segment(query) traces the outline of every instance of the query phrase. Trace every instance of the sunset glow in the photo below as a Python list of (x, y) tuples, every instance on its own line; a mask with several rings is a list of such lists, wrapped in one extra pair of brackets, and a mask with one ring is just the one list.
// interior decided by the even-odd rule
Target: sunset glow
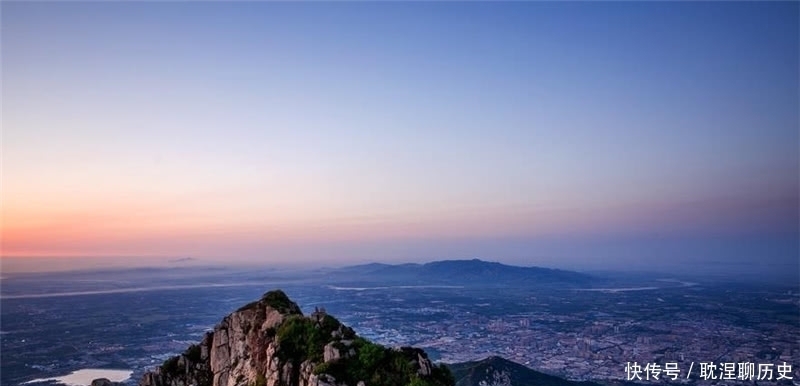
[[(700, 3), (544, 3), (202, 3), (19, 3), (2, 4), (2, 257), (68, 256), (182, 256), (272, 264), (293, 261), (388, 261), (482, 257), (555, 265), (620, 256), (620, 265), (631, 259), (593, 242), (653, 252), (653, 238), (675, 240), (676, 261), (761, 259), (776, 264), (797, 264), (798, 207), (798, 3)], [(706, 256), (703, 248), (680, 250), (684, 242), (749, 253), (741, 256)], [(742, 244), (762, 245), (763, 240), (778, 240), (779, 249), (740, 248)]]

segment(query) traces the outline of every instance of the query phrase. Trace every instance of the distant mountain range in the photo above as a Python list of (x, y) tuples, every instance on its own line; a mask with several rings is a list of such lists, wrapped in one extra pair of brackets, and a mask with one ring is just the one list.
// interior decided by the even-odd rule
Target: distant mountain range
[(493, 356), (479, 361), (467, 362), (448, 365), (455, 381), (455, 386), (600, 386), (600, 384), (592, 382), (578, 382), (568, 380), (536, 371), (522, 365), (497, 356)]
[(394, 265), (378, 263), (351, 266), (333, 270), (327, 273), (328, 279), (350, 280), (362, 282), (373, 282), (397, 284), (426, 285), (466, 285), (470, 286), (481, 285), (502, 286), (511, 285), (515, 286), (560, 284), (565, 285), (587, 285), (597, 280), (592, 276), (576, 272), (538, 267), (524, 267), (508, 265), (496, 262), (491, 262), (478, 259), (470, 260), (448, 260), (438, 261), (422, 264), (404, 264)]

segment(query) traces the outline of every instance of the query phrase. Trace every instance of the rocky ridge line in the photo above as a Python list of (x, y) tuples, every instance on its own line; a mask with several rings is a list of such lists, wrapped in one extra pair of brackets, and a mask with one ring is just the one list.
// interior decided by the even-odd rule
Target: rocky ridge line
[(227, 316), (197, 344), (191, 346), (182, 354), (169, 359), (156, 369), (144, 375), (138, 386), (454, 386), (454, 380), (446, 366), (432, 364), (423, 350), (409, 347), (389, 349), (358, 337), (353, 330), (320, 309), (308, 316), (303, 315), (301, 309), (280, 290), (266, 292), (260, 300), (248, 304)]

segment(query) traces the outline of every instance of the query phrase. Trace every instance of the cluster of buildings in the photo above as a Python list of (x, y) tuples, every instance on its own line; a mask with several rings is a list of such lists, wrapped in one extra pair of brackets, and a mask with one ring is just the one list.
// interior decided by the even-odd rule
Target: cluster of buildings
[[(475, 306), (466, 304), (438, 303), (434, 309), (425, 305), (425, 317), (419, 316), (412, 301), (403, 306), (364, 308), (348, 316), (348, 321), (359, 334), (387, 345), (415, 345), (437, 353), (437, 360), (450, 363), (477, 360), (493, 355), (499, 355), (537, 370), (575, 380), (630, 380), (625, 367), (634, 362), (643, 367), (663, 369), (665, 365), (675, 366), (682, 371), (679, 377), (650, 377), (644, 382), (689, 383), (700, 379), (727, 384), (744, 383), (752, 384), (752, 380), (722, 377), (723, 366), (716, 376), (701, 378), (700, 363), (752, 363), (757, 370), (760, 365), (774, 367), (772, 381), (778, 381), (777, 365), (781, 367), (782, 380), (800, 383), (800, 330), (790, 322), (780, 322), (767, 314), (753, 322), (732, 321), (726, 313), (677, 312), (666, 315), (652, 311), (636, 309), (636, 305), (615, 305), (615, 311), (557, 312), (555, 307), (545, 311), (519, 312), (504, 315), (475, 311)], [(690, 368), (692, 376), (687, 380), (686, 375)]]

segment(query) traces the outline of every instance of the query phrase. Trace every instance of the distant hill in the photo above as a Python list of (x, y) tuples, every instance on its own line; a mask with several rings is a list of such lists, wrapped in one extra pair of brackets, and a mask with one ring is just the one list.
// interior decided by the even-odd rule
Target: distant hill
[(396, 284), (427, 285), (480, 285), (503, 286), (510, 285), (517, 286), (554, 284), (575, 285), (587, 285), (596, 279), (592, 276), (576, 272), (538, 267), (524, 267), (508, 265), (496, 262), (491, 262), (478, 259), (470, 260), (448, 260), (438, 261), (422, 264), (403, 264), (395, 265), (376, 263), (345, 267), (328, 273), (329, 279)]
[(480, 361), (467, 362), (447, 365), (455, 378), (456, 386), (601, 386), (593, 382), (581, 382), (571, 381), (536, 371), (522, 365), (497, 356), (492, 356)]

